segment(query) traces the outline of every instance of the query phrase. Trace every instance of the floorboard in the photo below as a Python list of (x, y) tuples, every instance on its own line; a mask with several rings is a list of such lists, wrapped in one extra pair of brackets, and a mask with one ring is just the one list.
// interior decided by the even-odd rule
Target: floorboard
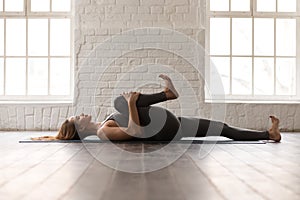
[[(88, 200), (98, 199), (105, 200), (123, 199), (134, 200), (165, 200), (232, 199), (283, 199), (296, 200), (300, 199), (300, 133), (284, 133), (282, 143), (252, 144), (208, 144), (204, 146), (200, 144), (192, 144), (182, 156), (170, 165), (156, 171), (144, 173), (131, 173), (119, 171), (105, 165), (98, 160), (99, 156), (117, 166), (125, 166), (131, 169), (142, 167), (147, 171), (156, 165), (158, 161), (165, 162), (169, 154), (165, 154), (164, 157), (158, 158), (152, 163), (137, 162), (133, 159), (127, 159), (124, 152), (130, 152), (137, 155), (144, 153), (155, 152), (163, 147), (163, 145), (147, 144), (95, 144), (67, 143), (18, 143), (19, 140), (32, 136), (52, 134), (48, 132), (0, 132), (0, 193), (1, 199), (17, 200), (22, 199), (26, 200), (41, 199), (79, 200), (83, 199)], [(170, 147), (175, 152), (186, 147), (186, 144), (177, 144)], [(121, 154), (116, 148), (123, 150)]]

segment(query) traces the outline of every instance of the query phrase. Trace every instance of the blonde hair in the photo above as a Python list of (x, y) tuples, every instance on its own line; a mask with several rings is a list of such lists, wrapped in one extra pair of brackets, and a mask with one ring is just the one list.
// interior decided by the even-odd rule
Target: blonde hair
[(80, 140), (80, 138), (76, 128), (74, 122), (70, 121), (67, 119), (61, 126), (57, 135), (55, 136), (44, 136), (33, 138), (30, 139), (34, 140)]

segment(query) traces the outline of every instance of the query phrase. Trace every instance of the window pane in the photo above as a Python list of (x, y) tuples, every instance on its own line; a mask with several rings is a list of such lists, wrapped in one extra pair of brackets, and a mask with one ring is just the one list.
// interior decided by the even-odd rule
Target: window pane
[(71, 8), (71, 0), (52, 0), (52, 11), (57, 12), (70, 12)]
[(52, 19), (50, 23), (51, 23), (50, 32), (50, 54), (53, 56), (69, 56), (70, 54), (70, 20), (68, 19)]
[(210, 0), (210, 10), (213, 11), (229, 11), (229, 0)]
[(2, 19), (0, 19), (0, 56), (3, 56), (4, 54), (4, 20)]
[(276, 93), (279, 95), (296, 95), (296, 59), (294, 58), (277, 58), (276, 63)]
[[(211, 88), (211, 94), (229, 94), (230, 86), (230, 59), (227, 57), (211, 57), (210, 78), (211, 76), (210, 84)], [(220, 85), (223, 85), (223, 88), (220, 87)], [(219, 82), (220, 80), (221, 78), (221, 83)]]
[(231, 0), (231, 11), (250, 11), (250, 0)]
[(48, 20), (46, 19), (29, 19), (28, 22), (28, 54), (31, 56), (48, 56)]
[(3, 10), (3, 0), (0, 0), (0, 12), (4, 11)]
[(53, 95), (69, 95), (70, 93), (70, 59), (66, 58), (52, 58), (50, 62), (50, 94)]
[(22, 12), (24, 7), (24, 0), (5, 0), (5, 11), (12, 12)]
[(297, 5), (296, 0), (278, 0), (278, 12), (296, 12)]
[(257, 0), (257, 11), (260, 12), (276, 12), (276, 0)]
[(273, 95), (274, 93), (274, 59), (272, 58), (255, 58), (254, 61), (254, 93), (257, 95)]
[(31, 11), (34, 12), (49, 12), (50, 10), (50, 0), (31, 0)]
[(274, 19), (267, 19), (259, 18), (261, 19), (256, 18), (258, 19), (254, 19), (254, 43), (255, 47), (254, 51), (255, 55), (262, 55), (269, 56), (274, 55)]
[(7, 19), (6, 22), (6, 54), (9, 56), (25, 56), (26, 54), (26, 23), (25, 19)]
[(213, 55), (229, 55), (230, 51), (230, 20), (227, 18), (211, 18), (210, 21), (210, 54)]
[(0, 58), (0, 95), (3, 95), (4, 93), (4, 62), (3, 58)]
[(25, 95), (26, 91), (26, 59), (24, 58), (7, 58), (6, 61), (6, 94), (9, 95)]
[(276, 54), (280, 56), (295, 56), (296, 54), (296, 19), (277, 19), (276, 22)]
[(232, 54), (235, 55), (252, 55), (252, 19), (250, 18), (233, 18), (232, 21)]
[(48, 93), (48, 59), (46, 58), (35, 58), (31, 59), (32, 58), (28, 59), (28, 94), (31, 95), (47, 95)]
[(238, 95), (248, 95), (252, 94), (252, 58), (238, 57), (233, 57), (232, 60), (232, 93)]

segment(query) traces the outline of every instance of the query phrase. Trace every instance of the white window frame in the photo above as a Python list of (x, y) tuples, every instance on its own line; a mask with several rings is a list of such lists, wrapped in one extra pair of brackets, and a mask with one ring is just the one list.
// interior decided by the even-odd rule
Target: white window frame
[[(0, 103), (64, 103), (70, 103), (73, 101), (74, 93), (74, 53), (73, 42), (74, 34), (73, 36), (74, 16), (74, 4), (73, 0), (71, 0), (70, 12), (62, 12), (52, 11), (52, 0), (50, 0), (50, 12), (31, 12), (31, 0), (24, 0), (24, 5), (23, 12), (5, 12), (5, 1), (3, 1), (3, 11), (0, 11), (0, 19), (4, 19), (4, 56), (0, 56), (0, 58), (4, 58), (4, 82), (3, 87), (4, 95), (0, 95)], [(6, 95), (5, 91), (6, 85), (5, 87), (6, 72), (5, 74), (6, 66), (6, 58), (26, 58), (26, 90), (25, 88), (26, 95)], [(70, 19), (70, 56), (50, 56), (50, 19)], [(6, 19), (26, 19), (26, 56), (6, 56)], [(28, 19), (48, 19), (48, 56), (28, 56)], [(48, 95), (28, 95), (28, 58), (48, 58)], [(69, 95), (50, 95), (50, 58), (70, 58), (70, 84)]]
[[(205, 60), (205, 77), (206, 83), (208, 87), (205, 88), (205, 101), (210, 103), (214, 102), (218, 103), (219, 102), (236, 103), (240, 102), (251, 103), (300, 103), (300, 45), (297, 45), (296, 46), (296, 95), (254, 95), (253, 86), (252, 87), (252, 95), (233, 95), (232, 91), (232, 33), (230, 30), (230, 54), (228, 55), (218, 56), (221, 57), (230, 57), (230, 95), (211, 95), (208, 90), (209, 86), (210, 82), (210, 44), (210, 18), (216, 18), (214, 17), (223, 18), (230, 18), (230, 27), (232, 23), (232, 18), (252, 18), (253, 21), (256, 18), (292, 18), (296, 19), (296, 41), (300, 44), (300, 0), (297, 0), (297, 9), (295, 13), (284, 12), (256, 12), (256, 4), (257, 0), (250, 0), (250, 11), (241, 12), (235, 11), (210, 11), (210, 0), (206, 0), (206, 18), (205, 41), (205, 47), (206, 51)], [(276, 83), (276, 65), (273, 66), (275, 71), (274, 76), (274, 86)], [(289, 57), (287, 56), (279, 56), (275, 55), (273, 56), (262, 56), (265, 57), (270, 57), (275, 59), (277, 57)], [(276, 23), (274, 19), (274, 30), (276, 35)], [(252, 60), (256, 57), (253, 52), (251, 56)], [(231, 0), (229, 0), (229, 10), (231, 10)], [(254, 42), (252, 38), (252, 52), (253, 50)], [(252, 73), (252, 85), (254, 81), (254, 76)], [(252, 37), (254, 34), (254, 29), (252, 28)], [(274, 44), (274, 50), (276, 53), (276, 46)], [(252, 72), (254, 67), (254, 63), (252, 63)], [(274, 37), (275, 43), (276, 44), (276, 36)], [(255, 24), (252, 21), (252, 26)], [(276, 6), (278, 1), (276, 0)], [(277, 5), (275, 10), (277, 11)], [(211, 56), (214, 57), (219, 57), (217, 56)]]

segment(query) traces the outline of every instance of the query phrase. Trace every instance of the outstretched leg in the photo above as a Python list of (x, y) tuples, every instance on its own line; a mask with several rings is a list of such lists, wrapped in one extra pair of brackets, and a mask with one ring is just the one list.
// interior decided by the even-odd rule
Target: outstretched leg
[(222, 136), (235, 140), (245, 141), (258, 140), (267, 140), (269, 139), (269, 135), (268, 131), (259, 131), (247, 129), (244, 129), (227, 125), (228, 124), (224, 124), (221, 134), (221, 136)]
[(266, 140), (270, 139), (279, 142), (281, 138), (278, 126), (279, 124), (279, 119), (271, 115), (272, 124), (273, 122), (271, 129), (268, 131), (259, 131), (239, 128), (227, 125), (227, 124), (220, 122), (203, 119), (193, 118), (179, 117), (180, 122), (181, 120), (181, 125), (183, 137), (194, 137), (217, 136), (222, 136), (227, 137), (234, 140), (248, 141), (249, 140)]
[(275, 140), (273, 141), (278, 142), (281, 140), (281, 136), (279, 130), (279, 119), (274, 116), (270, 116), (272, 123), (272, 127), (268, 130), (270, 131), (259, 131), (244, 129), (233, 127), (231, 127), (225, 124), (221, 134), (221, 136), (223, 136), (236, 140)]

